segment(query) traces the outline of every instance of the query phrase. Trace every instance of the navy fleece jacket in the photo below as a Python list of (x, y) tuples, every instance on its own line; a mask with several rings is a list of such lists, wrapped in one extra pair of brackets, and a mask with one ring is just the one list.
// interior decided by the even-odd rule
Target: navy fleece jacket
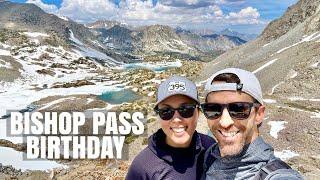
[(206, 135), (195, 132), (192, 138), (191, 146), (187, 148), (174, 148), (170, 146), (165, 143), (165, 133), (160, 129), (149, 138), (149, 142), (147, 147), (141, 152), (137, 156), (133, 161), (127, 173), (126, 180), (156, 180), (160, 179), (191, 180), (196, 180), (201, 178), (203, 171), (203, 166), (204, 154), (210, 145), (214, 144), (215, 142), (212, 138)]

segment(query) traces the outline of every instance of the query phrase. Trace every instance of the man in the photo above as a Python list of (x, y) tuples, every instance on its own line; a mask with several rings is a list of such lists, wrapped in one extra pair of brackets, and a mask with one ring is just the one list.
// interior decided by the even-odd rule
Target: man
[(208, 147), (216, 142), (209, 136), (198, 133), (195, 131), (199, 114), (199, 103), (197, 89), (194, 83), (183, 77), (177, 76), (173, 76), (162, 82), (158, 88), (157, 97), (157, 101), (155, 105), (155, 112), (159, 115), (161, 128), (149, 138), (148, 146), (141, 152), (137, 156), (133, 161), (128, 171), (126, 178), (127, 180), (168, 179), (179, 179), (184, 180), (188, 179), (193, 180), (200, 179), (203, 172), (203, 166), (204, 154)]
[(212, 75), (208, 80), (205, 87), (205, 94), (206, 102), (201, 105), (202, 110), (208, 120), (208, 126), (218, 142), (218, 143), (210, 147), (206, 153), (204, 166), (206, 179), (299, 179), (303, 179), (299, 173), (293, 170), (286, 164), (282, 161), (274, 156), (273, 148), (263, 140), (259, 133), (259, 128), (264, 118), (265, 111), (260, 84), (258, 80), (253, 73), (241, 69), (229, 68), (220, 71)]

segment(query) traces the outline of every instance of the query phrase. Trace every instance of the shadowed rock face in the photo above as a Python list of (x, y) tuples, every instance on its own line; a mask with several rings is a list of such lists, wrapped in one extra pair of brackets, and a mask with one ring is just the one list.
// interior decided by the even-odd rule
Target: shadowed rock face
[(105, 44), (112, 44), (113, 47), (119, 49), (126, 51), (130, 51), (129, 52), (133, 50), (132, 36), (131, 35), (132, 31), (131, 30), (126, 28), (119, 25), (115, 25), (110, 28), (105, 28), (103, 27), (94, 29), (102, 34), (99, 35), (100, 41), (101, 41)]
[(46, 33), (54, 32), (65, 39), (69, 39), (69, 30), (72, 30), (76, 37), (82, 40), (86, 40), (86, 38), (92, 38), (94, 37), (90, 30), (83, 25), (78, 24), (72, 21), (66, 21), (52, 14), (47, 14), (40, 8), (33, 4), (24, 4), (14, 3), (7, 1), (3, 1), (5, 2), (0, 2), (0, 25), (5, 28), (9, 28), (17, 30), (27, 30), (41, 32), (48, 32)]
[[(298, 3), (288, 8), (284, 15), (280, 18), (273, 21), (265, 28), (261, 35), (261, 37), (267, 40), (273, 40), (278, 38), (286, 33), (292, 29), (298, 24), (304, 21), (309, 17), (315, 14), (316, 11), (318, 7), (319, 8), (320, 1), (318, 0), (300, 0)], [(319, 21), (317, 25), (319, 29)]]

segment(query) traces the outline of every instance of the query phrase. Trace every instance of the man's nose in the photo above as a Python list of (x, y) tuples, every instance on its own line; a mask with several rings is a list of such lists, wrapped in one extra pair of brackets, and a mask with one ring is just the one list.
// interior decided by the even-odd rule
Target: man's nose
[(228, 108), (224, 108), (224, 109), (220, 118), (220, 122), (219, 120), (220, 125), (224, 128), (227, 128), (234, 124), (234, 122), (229, 113), (227, 109)]

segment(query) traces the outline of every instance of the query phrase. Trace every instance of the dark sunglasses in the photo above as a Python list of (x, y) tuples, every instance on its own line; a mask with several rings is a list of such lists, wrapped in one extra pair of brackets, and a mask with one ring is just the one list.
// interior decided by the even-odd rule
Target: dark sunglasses
[(201, 109), (207, 119), (216, 119), (222, 116), (222, 115), (224, 108), (228, 108), (227, 109), (231, 118), (241, 120), (247, 119), (250, 115), (250, 114), (252, 107), (259, 107), (260, 105), (259, 103), (243, 102), (234, 102), (232, 103), (225, 104), (213, 103), (205, 103), (201, 104)]
[(177, 108), (167, 107), (159, 109), (158, 106), (154, 109), (157, 114), (159, 114), (160, 118), (163, 120), (170, 120), (174, 116), (175, 110), (176, 112), (177, 110), (181, 117), (185, 118), (189, 118), (193, 116), (195, 109), (199, 106), (196, 104), (184, 104)]

